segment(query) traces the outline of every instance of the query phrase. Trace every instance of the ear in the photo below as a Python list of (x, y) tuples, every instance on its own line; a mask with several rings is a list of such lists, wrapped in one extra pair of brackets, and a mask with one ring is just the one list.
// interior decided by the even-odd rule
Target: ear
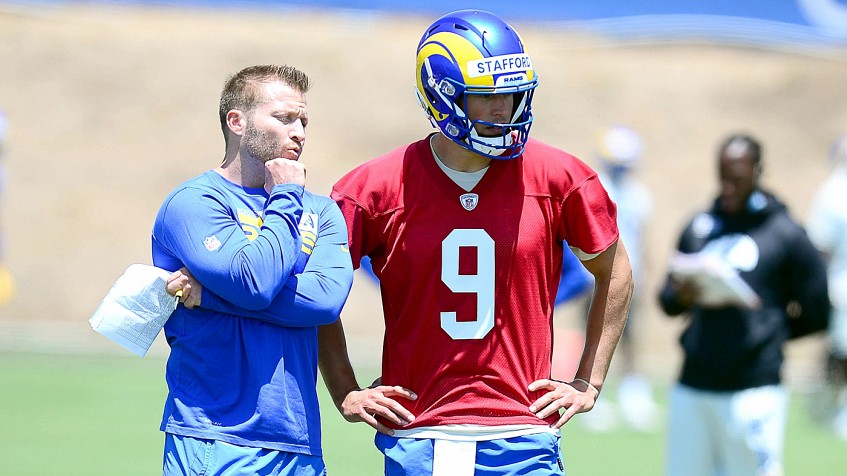
[(246, 117), (242, 111), (233, 109), (228, 112), (226, 116), (226, 123), (228, 127), (235, 135), (239, 136), (243, 135), (245, 129), (247, 125), (247, 121)]

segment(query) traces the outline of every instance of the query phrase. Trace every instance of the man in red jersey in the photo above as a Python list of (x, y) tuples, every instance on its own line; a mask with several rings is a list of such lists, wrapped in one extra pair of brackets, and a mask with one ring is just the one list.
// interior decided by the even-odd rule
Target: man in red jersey
[[(574, 414), (591, 410), (599, 394), (626, 320), (632, 289), (631, 269), (623, 245), (619, 243), (615, 207), (592, 169), (573, 156), (528, 137), (532, 119), (531, 104), (537, 78), (518, 33), (498, 17), (485, 11), (463, 10), (443, 16), (426, 30), (417, 51), (417, 86), (420, 103), (439, 132), (363, 164), (340, 179), (331, 192), (348, 222), (350, 250), (354, 264), (367, 255), (381, 284), (386, 333), (384, 341), (381, 382), (364, 390), (358, 386), (347, 356), (341, 323), (320, 328), (320, 366), (332, 397), (346, 420), (366, 422), (378, 430), (376, 445), (385, 456), (385, 475), (540, 475), (565, 474), (559, 447), (559, 430)], [(597, 281), (588, 321), (585, 346), (574, 382), (551, 380), (552, 313), (562, 267), (563, 241), (567, 242)]]

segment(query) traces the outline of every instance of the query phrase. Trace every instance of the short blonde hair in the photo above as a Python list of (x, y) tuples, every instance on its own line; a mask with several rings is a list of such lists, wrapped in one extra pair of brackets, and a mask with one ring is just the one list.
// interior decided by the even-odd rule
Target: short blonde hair
[(264, 90), (259, 86), (266, 83), (279, 81), (302, 93), (307, 93), (311, 85), (309, 77), (301, 71), (293, 67), (285, 65), (258, 65), (245, 68), (230, 77), (226, 82), (220, 98), (219, 113), (222, 131), (226, 139), (227, 135), (226, 115), (229, 111), (236, 109), (248, 113), (264, 100)]

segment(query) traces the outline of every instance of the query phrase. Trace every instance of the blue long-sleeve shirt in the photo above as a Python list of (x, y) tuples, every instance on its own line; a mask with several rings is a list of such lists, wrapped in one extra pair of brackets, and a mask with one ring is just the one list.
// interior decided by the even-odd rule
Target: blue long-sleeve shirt
[(321, 456), (319, 411), (316, 392), (317, 370), (317, 326), (336, 320), (352, 285), (352, 267), (347, 247), (347, 227), (336, 204), (327, 197), (315, 195), (296, 185), (277, 185), (269, 196), (264, 190), (239, 186), (210, 171), (181, 185), (169, 195), (158, 214), (153, 231), (153, 264), (172, 271), (185, 266), (203, 286), (201, 307), (188, 309), (180, 305), (165, 324), (165, 333), (171, 349), (166, 374), (169, 390), (161, 426), (163, 431), (186, 436), (224, 441), (231, 443)]

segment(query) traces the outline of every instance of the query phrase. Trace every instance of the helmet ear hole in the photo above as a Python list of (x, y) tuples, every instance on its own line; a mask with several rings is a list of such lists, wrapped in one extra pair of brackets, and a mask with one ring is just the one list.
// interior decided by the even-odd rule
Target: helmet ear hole
[(434, 95), (427, 89), (425, 92), (428, 102), (434, 105), (438, 105), (439, 101), (437, 97)]

